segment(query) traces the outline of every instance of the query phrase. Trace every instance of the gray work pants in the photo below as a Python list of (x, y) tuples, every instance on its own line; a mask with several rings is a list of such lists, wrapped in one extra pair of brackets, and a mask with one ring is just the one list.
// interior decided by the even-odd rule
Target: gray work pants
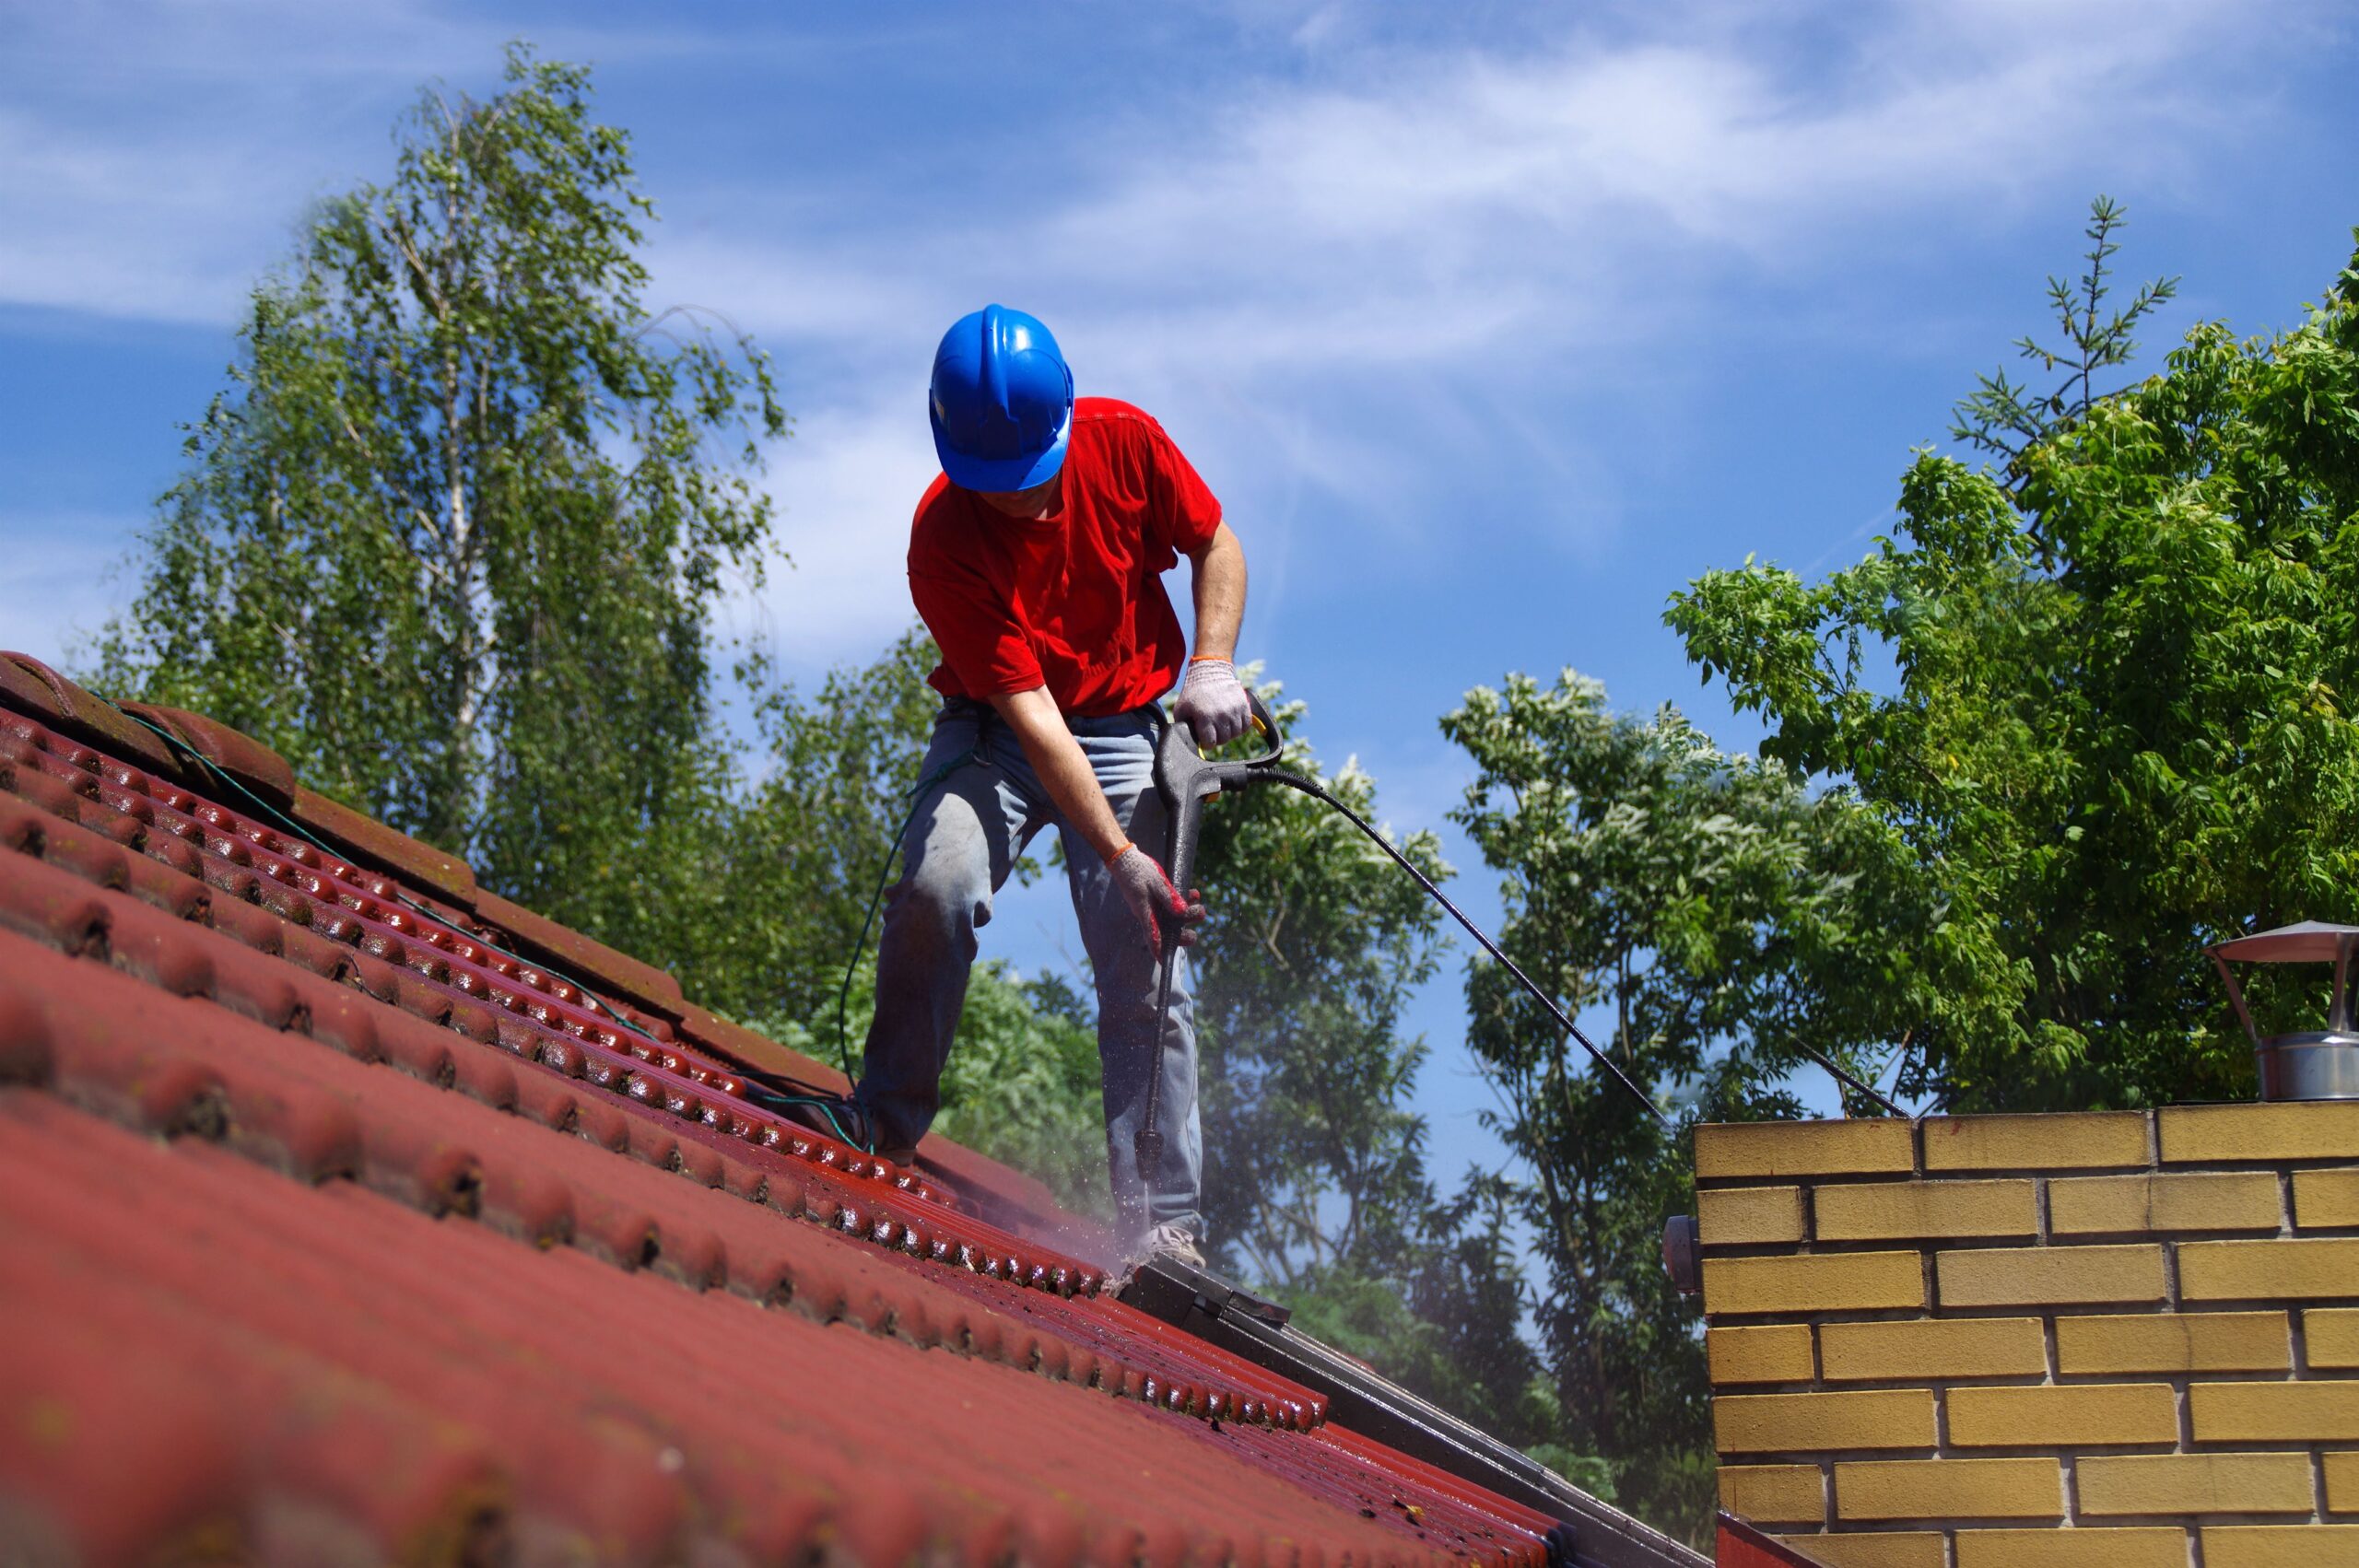
[[(991, 919), (992, 901), (1031, 835), (1050, 823), (1058, 827), (1083, 942), (1094, 971), (1109, 1176), (1121, 1223), (1134, 1238), (1156, 1223), (1176, 1223), (1201, 1235), (1202, 1141), (1198, 1116), (1191, 990), (1187, 954), (1178, 955), (1169, 1011), (1156, 1026), (1157, 963), (1151, 943), (1114, 885), (1097, 850), (1059, 815), (1014, 734), (987, 704), (953, 697), (939, 714), (919, 778), (928, 779), (904, 838), (904, 872), (888, 892), (878, 954), (877, 1000), (855, 1097), (873, 1121), (877, 1149), (889, 1154), (916, 1148), (939, 1108), (939, 1090), (978, 948), (976, 931)], [(1125, 833), (1152, 855), (1163, 853), (1167, 815), (1151, 782), (1160, 715), (1146, 707), (1110, 718), (1067, 720)], [(1144, 1117), (1150, 1059), (1159, 1060), (1162, 1082), (1156, 1117), (1165, 1145), (1150, 1212), (1144, 1212), (1133, 1138)]]

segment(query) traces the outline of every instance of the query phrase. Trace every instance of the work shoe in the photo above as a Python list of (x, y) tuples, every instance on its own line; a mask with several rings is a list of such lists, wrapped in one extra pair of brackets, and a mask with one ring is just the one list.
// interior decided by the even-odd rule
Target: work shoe
[(872, 1132), (857, 1103), (830, 1096), (785, 1096), (772, 1093), (757, 1095), (757, 1102), (769, 1106), (789, 1121), (865, 1153)]
[(1166, 1222), (1155, 1226), (1146, 1236), (1146, 1259), (1150, 1261), (1160, 1258), (1170, 1259), (1200, 1270), (1206, 1269), (1206, 1260), (1191, 1231), (1179, 1223)]

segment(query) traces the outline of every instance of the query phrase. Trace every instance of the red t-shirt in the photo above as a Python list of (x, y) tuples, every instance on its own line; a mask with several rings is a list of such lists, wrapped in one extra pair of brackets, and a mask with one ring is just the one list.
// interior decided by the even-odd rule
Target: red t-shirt
[(1058, 510), (1039, 521), (1010, 518), (938, 475), (915, 510), (908, 565), (915, 605), (944, 655), (930, 682), (946, 696), (981, 698), (1045, 686), (1062, 712), (1079, 717), (1107, 717), (1156, 700), (1173, 686), (1185, 662), (1186, 645), (1160, 574), (1211, 540), (1222, 521), (1219, 503), (1157, 422), (1131, 404), (1102, 397), (1076, 401)]

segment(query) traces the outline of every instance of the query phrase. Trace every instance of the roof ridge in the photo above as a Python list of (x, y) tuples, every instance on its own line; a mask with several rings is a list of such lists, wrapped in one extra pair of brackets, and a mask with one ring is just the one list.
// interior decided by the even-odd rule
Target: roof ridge
[[(197, 879), (230, 895), (224, 905), (260, 904), (276, 918), (277, 947), (308, 953), (315, 965), (349, 965), (350, 978), (375, 999), (567, 1074), (617, 1087), (663, 1115), (746, 1144), (768, 1147), (854, 1184), (872, 1206), (916, 1201), (933, 1208), (947, 1196), (922, 1176), (792, 1123), (743, 1097), (743, 1080), (670, 1038), (672, 1026), (658, 1019), (633, 1039), (585, 1006), (578, 989), (483, 946), (445, 919), (392, 904), (399, 890), (385, 878), (360, 875), (316, 850), (77, 744), (58, 749), (38, 723), (0, 721), (0, 761), (8, 767), (7, 789), (60, 823), (65, 837), (89, 836), (70, 858), (89, 866), (108, 852), (120, 863), (97, 874), (136, 892), (152, 889), (158, 875)], [(968, 1214), (955, 1227), (972, 1237), (979, 1265), (1020, 1272), (1045, 1288), (1094, 1291), (1104, 1281), (1103, 1271)], [(136, 848), (78, 825), (85, 810), (107, 829), (136, 838)]]
[[(673, 975), (481, 886), (465, 860), (302, 785), (280, 754), (230, 725), (190, 710), (133, 702), (113, 704), (28, 654), (0, 650), (0, 708), (12, 708), (112, 760), (123, 758), (194, 792), (206, 793), (218, 777), (247, 791), (296, 833), (387, 879), (395, 897), (402, 883), (423, 889), (476, 939), (512, 949), (540, 969), (597, 984), (640, 1010), (639, 1027), (652, 1014), (668, 1026), (652, 1032), (729, 1064), (823, 1090), (840, 1080), (839, 1071), (689, 1000)], [(975, 1151), (936, 1137), (920, 1157), (921, 1166), (950, 1178), (969, 1197), (1015, 1224), (1070, 1229), (1078, 1223), (1039, 1181)]]

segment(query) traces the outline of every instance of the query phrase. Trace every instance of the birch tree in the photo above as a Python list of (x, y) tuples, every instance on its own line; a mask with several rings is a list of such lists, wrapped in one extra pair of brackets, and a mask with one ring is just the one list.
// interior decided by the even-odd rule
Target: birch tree
[(761, 441), (787, 432), (766, 358), (745, 336), (692, 308), (651, 312), (639, 248), (654, 208), (636, 182), (628, 135), (592, 118), (587, 69), (539, 59), (521, 44), (509, 52), (502, 90), (486, 100), (429, 89), (398, 128), (393, 176), (321, 203), (294, 257), (253, 292), (226, 388), (187, 432), (188, 466), (146, 536), (136, 602), (101, 643), (100, 679), (113, 688), (210, 712), (278, 748), (307, 783), (470, 859), (487, 883), (600, 929), (629, 930), (639, 892), (633, 854), (718, 801), (725, 758), (714, 740), (709, 611), (731, 581), (758, 582), (772, 518), (757, 483)]

